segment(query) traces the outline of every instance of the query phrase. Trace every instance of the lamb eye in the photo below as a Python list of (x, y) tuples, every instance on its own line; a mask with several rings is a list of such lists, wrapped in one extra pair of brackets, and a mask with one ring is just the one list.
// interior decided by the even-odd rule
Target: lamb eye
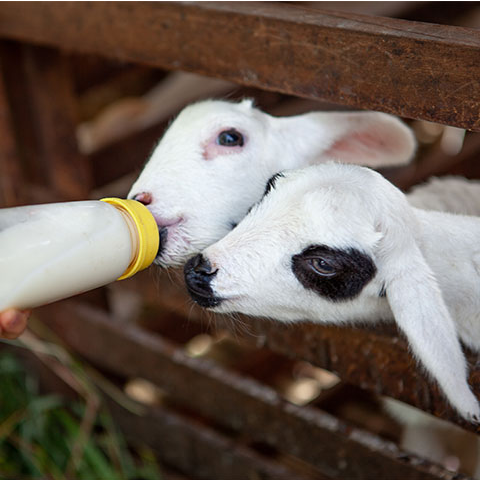
[(234, 129), (233, 129), (223, 131), (218, 135), (217, 140), (217, 144), (223, 146), (231, 147), (236, 146), (244, 146), (244, 139), (242, 134)]
[(335, 276), (337, 272), (336, 272), (335, 268), (324, 259), (322, 258), (309, 258), (308, 261), (309, 266), (318, 274), (325, 277), (330, 277)]

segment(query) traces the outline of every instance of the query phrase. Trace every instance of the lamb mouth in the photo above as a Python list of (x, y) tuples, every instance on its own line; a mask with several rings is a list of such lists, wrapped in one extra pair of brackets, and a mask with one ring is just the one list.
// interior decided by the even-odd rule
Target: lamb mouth
[[(159, 246), (155, 260), (155, 264), (160, 264), (162, 267), (162, 259), (165, 253), (167, 244), (168, 237), (175, 232), (176, 228), (184, 222), (184, 218), (180, 218), (176, 220), (169, 223), (161, 222), (156, 218), (157, 222), (159, 234)], [(175, 234), (178, 236), (181, 232)], [(185, 243), (189, 243), (185, 241)]]
[(159, 247), (157, 253), (156, 258), (160, 257), (165, 249), (166, 244), (168, 235), (168, 228), (166, 227), (159, 227)]

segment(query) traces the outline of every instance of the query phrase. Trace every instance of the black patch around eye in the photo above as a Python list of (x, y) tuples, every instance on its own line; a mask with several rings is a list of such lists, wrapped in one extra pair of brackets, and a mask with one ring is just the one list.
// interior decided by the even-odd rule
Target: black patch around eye
[(244, 146), (244, 138), (241, 133), (234, 129), (230, 129), (221, 132), (217, 138), (217, 144), (223, 146), (231, 147), (238, 146)]
[(271, 177), (270, 178), (267, 183), (266, 186), (263, 196), (266, 196), (271, 190), (275, 188), (276, 180), (277, 182), (278, 178), (285, 177), (285, 176), (282, 172), (278, 172)]
[[(292, 256), (292, 270), (295, 276), (305, 288), (315, 291), (319, 295), (336, 302), (350, 300), (356, 297), (374, 277), (377, 270), (373, 261), (368, 255), (354, 248), (344, 250), (331, 248), (324, 245), (314, 245), (307, 248), (297, 255)], [(335, 269), (336, 275), (326, 277), (318, 274), (311, 268), (310, 261), (314, 258), (323, 258)]]

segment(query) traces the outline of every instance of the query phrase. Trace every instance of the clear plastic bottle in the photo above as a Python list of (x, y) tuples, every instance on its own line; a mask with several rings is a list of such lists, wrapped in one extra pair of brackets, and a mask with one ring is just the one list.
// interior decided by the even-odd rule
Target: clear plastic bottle
[(112, 198), (99, 201), (81, 201), (0, 209), (0, 312), (9, 308), (22, 309), (32, 308), (75, 295), (107, 284), (118, 279), (128, 278), (152, 263), (158, 251), (159, 245), (158, 227), (152, 215), (144, 205), (136, 201)]

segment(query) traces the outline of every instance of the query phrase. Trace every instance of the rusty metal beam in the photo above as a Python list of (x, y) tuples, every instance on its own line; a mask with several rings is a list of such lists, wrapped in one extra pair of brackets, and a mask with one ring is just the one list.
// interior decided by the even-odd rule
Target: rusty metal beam
[(35, 2), (11, 3), (5, 2), (0, 12), (0, 36), (28, 42), (44, 44), (75, 52), (91, 53), (168, 69), (180, 69), (222, 78), (250, 86), (362, 108), (385, 111), (406, 117), (429, 120), (480, 131), (479, 107), (480, 80), (480, 32), (470, 29), (344, 13), (336, 13), (281, 3), (204, 2), (152, 3), (135, 2), (61, 3)]
[(164, 389), (177, 401), (225, 426), (248, 435), (254, 440), (264, 442), (309, 462), (325, 474), (332, 477), (364, 479), (381, 478), (404, 479), (453, 478), (453, 474), (399, 450), (397, 446), (370, 433), (350, 426), (330, 415), (317, 409), (295, 406), (285, 401), (273, 390), (252, 379), (248, 379), (228, 370), (209, 360), (188, 357), (182, 349), (160, 338), (154, 336), (131, 325), (117, 324), (104, 313), (73, 301), (42, 308), (37, 313), (73, 348), (81, 355), (104, 368), (122, 376), (146, 378)]

